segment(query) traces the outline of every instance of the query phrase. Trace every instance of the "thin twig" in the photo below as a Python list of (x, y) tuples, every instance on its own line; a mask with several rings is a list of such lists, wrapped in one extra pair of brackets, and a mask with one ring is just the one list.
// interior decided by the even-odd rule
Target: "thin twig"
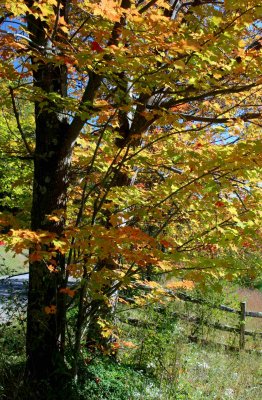
[(77, 29), (72, 35), (69, 40), (70, 43), (73, 39), (81, 29), (86, 23), (90, 18), (90, 15), (88, 15), (88, 16)]

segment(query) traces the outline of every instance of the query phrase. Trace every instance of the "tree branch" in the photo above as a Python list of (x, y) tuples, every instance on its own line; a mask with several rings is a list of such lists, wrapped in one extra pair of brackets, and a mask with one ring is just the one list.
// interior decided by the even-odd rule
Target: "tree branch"
[(203, 100), (210, 97), (215, 97), (221, 94), (228, 94), (239, 93), (252, 89), (252, 88), (261, 85), (256, 83), (253, 83), (248, 85), (236, 87), (221, 89), (215, 90), (208, 92), (200, 94), (200, 95), (178, 99), (171, 99), (164, 101), (159, 104), (151, 106), (149, 105), (146, 107), (149, 109), (154, 109), (161, 108), (168, 109), (174, 106), (181, 104), (188, 103), (199, 100)]
[(94, 72), (90, 71), (88, 83), (85, 89), (79, 108), (79, 114), (83, 111), (87, 112), (90, 111), (90, 115), (88, 118), (84, 118), (80, 115), (76, 115), (70, 125), (68, 131), (67, 136), (65, 140), (68, 145), (75, 141), (85, 124), (87, 119), (90, 118), (92, 113), (90, 105), (92, 104), (95, 98), (98, 89), (102, 81), (102, 77)]
[(158, 1), (156, 0), (150, 0), (148, 3), (139, 10), (139, 13), (142, 14), (146, 11)]
[(27, 141), (26, 137), (24, 133), (21, 125), (20, 120), (19, 114), (15, 103), (14, 92), (12, 87), (9, 87), (9, 89), (11, 97), (13, 109), (16, 120), (17, 126), (20, 133), (26, 149), (29, 155), (33, 158), (34, 154)]
[(60, 14), (60, 10), (61, 0), (58, 0), (57, 3), (57, 7), (56, 5), (57, 11), (56, 16), (55, 23), (52, 34), (51, 35), (51, 41), (53, 41), (54, 40), (57, 33), (58, 26)]
[(239, 119), (240, 119), (246, 122), (250, 120), (251, 119), (261, 118), (261, 113), (246, 113), (248, 114), (244, 114), (237, 116), (239, 117), (227, 117), (223, 118), (211, 117), (204, 117), (197, 115), (179, 114), (179, 116), (188, 121), (195, 121), (213, 123), (226, 123), (231, 121), (235, 121)]
[(4, 13), (6, 14), (0, 17), (0, 24), (2, 24), (5, 20), (7, 18), (13, 15), (13, 13), (11, 12), (6, 12), (8, 13)]

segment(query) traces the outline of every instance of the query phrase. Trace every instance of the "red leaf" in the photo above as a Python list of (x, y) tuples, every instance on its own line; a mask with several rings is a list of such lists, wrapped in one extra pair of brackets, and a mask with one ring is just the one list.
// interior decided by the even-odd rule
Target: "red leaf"
[(98, 42), (94, 41), (91, 43), (91, 50), (98, 52), (102, 52), (103, 50), (103, 49)]
[(202, 144), (198, 142), (197, 144), (196, 142), (195, 149), (197, 149), (203, 147), (203, 144)]
[(165, 240), (161, 240), (160, 243), (166, 248), (172, 247), (172, 244), (169, 242)]
[(224, 202), (220, 201), (218, 201), (214, 204), (218, 207), (223, 207), (225, 205)]

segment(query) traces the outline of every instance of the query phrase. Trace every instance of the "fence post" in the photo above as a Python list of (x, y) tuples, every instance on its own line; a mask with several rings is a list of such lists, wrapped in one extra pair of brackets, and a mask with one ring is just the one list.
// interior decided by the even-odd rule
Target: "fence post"
[(240, 350), (244, 350), (245, 346), (245, 329), (246, 311), (246, 302), (241, 302), (240, 305), (240, 331), (239, 346)]

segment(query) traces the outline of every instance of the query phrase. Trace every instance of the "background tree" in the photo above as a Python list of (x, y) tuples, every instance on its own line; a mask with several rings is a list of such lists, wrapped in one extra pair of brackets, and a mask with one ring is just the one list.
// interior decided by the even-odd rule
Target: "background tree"
[[(227, 261), (228, 248), (236, 254), (239, 248), (256, 246), (259, 230), (259, 214), (257, 207), (259, 196), (258, 164), (261, 152), (259, 143), (261, 80), (261, 52), (250, 45), (261, 36), (258, 19), (262, 11), (258, 1), (171, 1), (49, 1), (8, 1), (2, 6), (1, 31), (2, 108), (13, 114), (27, 156), (35, 162), (30, 230), (12, 230), (8, 240), (18, 252), (25, 246), (30, 246), (30, 270), (27, 330), (27, 371), (30, 379), (49, 378), (55, 384), (55, 376), (64, 365), (66, 313), (68, 299), (79, 307), (75, 333), (75, 375), (82, 338), (89, 323), (98, 323), (105, 338), (111, 334), (103, 311), (117, 291), (144, 277), (144, 270), (168, 272), (195, 281), (211, 276), (231, 275)], [(25, 130), (25, 110), (34, 104), (35, 137)], [(67, 287), (69, 274), (82, 278), (76, 292)]]

